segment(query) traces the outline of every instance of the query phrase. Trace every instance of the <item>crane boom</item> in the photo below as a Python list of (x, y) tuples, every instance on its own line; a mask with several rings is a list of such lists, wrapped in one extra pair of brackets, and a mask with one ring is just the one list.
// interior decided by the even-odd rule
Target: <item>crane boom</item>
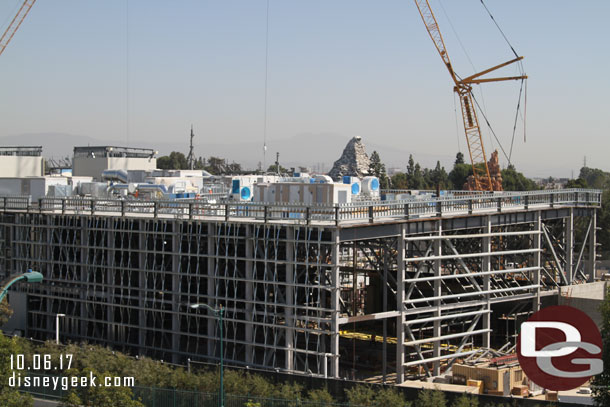
[(454, 89), (460, 100), (464, 128), (472, 166), (475, 189), (493, 191), (493, 183), (490, 175), (478, 119), (474, 103), (474, 98), (472, 94), (472, 84), (478, 84), (488, 82), (525, 79), (525, 75), (521, 76), (494, 78), (480, 78), (481, 76), (521, 60), (524, 57), (518, 57), (512, 60), (498, 65), (475, 74), (463, 79), (459, 78), (453, 69), (437, 22), (428, 0), (414, 0), (425, 26), (455, 85)]
[(29, 12), (36, 0), (25, 0), (21, 6), (17, 13), (4, 33), (0, 39), (0, 55), (3, 53), (6, 47), (11, 40), (25, 18)]

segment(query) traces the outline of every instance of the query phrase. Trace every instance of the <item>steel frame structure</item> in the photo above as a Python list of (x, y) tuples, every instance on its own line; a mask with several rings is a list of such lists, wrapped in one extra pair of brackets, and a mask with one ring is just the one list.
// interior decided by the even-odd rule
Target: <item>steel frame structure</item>
[(43, 205), (22, 207), (12, 202), (0, 209), (0, 265), (4, 274), (30, 268), (44, 273), (42, 285), (21, 287), (28, 295), (28, 336), (44, 339), (55, 333), (54, 316), (63, 312), (62, 336), (68, 340), (98, 342), (131, 352), (178, 363), (219, 360), (219, 328), (215, 316), (189, 308), (188, 304), (203, 303), (225, 309), (224, 355), (226, 363), (328, 377), (349, 377), (355, 355), (350, 355), (349, 331), (364, 327), (382, 338), (382, 369), (385, 376), (394, 364), (397, 383), (409, 376), (437, 375), (447, 371), (455, 361), (484, 348), (514, 346), (514, 334), (507, 329), (494, 336), (492, 330), (512, 317), (514, 322), (539, 308), (544, 300), (558, 295), (558, 286), (594, 281), (597, 194), (592, 199), (532, 206), (505, 211), (493, 210), (418, 218), (391, 217), (342, 222), (286, 220), (217, 219), (217, 213), (201, 219), (191, 216), (125, 216), (112, 212), (78, 212)]

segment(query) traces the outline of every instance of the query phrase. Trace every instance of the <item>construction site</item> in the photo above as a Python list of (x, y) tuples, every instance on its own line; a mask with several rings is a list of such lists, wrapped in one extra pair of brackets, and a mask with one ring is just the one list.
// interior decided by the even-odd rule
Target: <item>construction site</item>
[[(135, 356), (147, 356), (180, 365), (217, 363), (289, 374), (401, 385), (411, 380), (425, 380), (476, 387), (475, 392), (506, 396), (517, 390), (520, 397), (540, 390), (524, 376), (515, 355), (520, 324), (542, 307), (570, 302), (575, 292), (583, 302), (592, 290), (600, 291), (597, 269), (597, 210), (601, 207), (602, 191), (590, 189), (503, 191), (498, 152), (486, 155), (472, 86), (487, 82), (526, 80), (519, 57), (462, 79), (453, 70), (438, 25), (427, 0), (414, 1), (443, 64), (448, 68), (460, 105), (471, 171), (462, 188), (427, 190), (382, 188), (359, 136), (352, 138), (329, 173), (280, 172), (279, 152), (274, 172), (215, 175), (193, 168), (193, 129), (188, 160), (190, 169), (159, 169), (154, 149), (104, 145), (74, 147), (73, 160), (54, 173), (45, 170), (41, 146), (0, 147), (0, 275), (4, 279), (32, 269), (44, 275), (42, 283), (15, 285), (10, 292), (10, 302), (18, 311), (8, 325), (12, 334), (40, 340), (99, 343)], [(0, 41), (2, 52), (36, 0), (27, 0)], [(484, 75), (512, 64), (521, 69), (516, 76), (485, 79)]]
[(594, 281), (596, 212), (601, 200), (599, 191), (569, 190), (525, 193), (475, 194), (413, 202), (365, 202), (317, 206), (222, 203), (107, 200), (80, 198), (41, 198), (37, 203), (25, 198), (2, 198), (1, 203), (2, 268), (7, 275), (26, 269), (40, 270), (46, 278), (42, 284), (21, 286), (27, 297), (27, 337), (45, 339), (54, 334), (56, 313), (65, 314), (60, 327), (64, 340), (104, 343), (130, 352), (184, 364), (188, 360), (214, 360), (220, 358), (219, 327), (215, 315), (187, 306), (198, 302), (225, 309), (224, 356), (226, 363), (328, 377), (361, 379), (375, 375), (394, 375), (398, 384), (407, 377), (440, 376), (454, 364), (487, 349), (498, 355), (514, 352), (518, 323), (545, 304), (557, 303), (560, 287)]

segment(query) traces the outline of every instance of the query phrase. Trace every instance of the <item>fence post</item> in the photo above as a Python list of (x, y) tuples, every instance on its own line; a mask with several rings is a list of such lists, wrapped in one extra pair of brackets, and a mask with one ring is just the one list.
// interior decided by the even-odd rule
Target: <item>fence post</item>
[(410, 217), (409, 209), (409, 205), (410, 204), (406, 203), (404, 205), (404, 214), (406, 219), (408, 220)]
[[(62, 203), (61, 210), (63, 216), (65, 214), (66, 204), (66, 198), (62, 198)], [(6, 201), (6, 198), (5, 199)]]
[(374, 215), (373, 206), (371, 205), (369, 206), (368, 207), (368, 211), (369, 223), (373, 223), (374, 219)]
[(229, 219), (229, 204), (226, 204), (224, 205), (225, 209), (225, 221), (228, 221)]
[(7, 199), (5, 196), (3, 199), (3, 210), (6, 210), (7, 204)]
[(153, 204), (153, 210), (154, 218), (157, 218), (158, 216), (158, 201), (154, 201)]
[(191, 202), (189, 202), (188, 210), (188, 214), (189, 220), (192, 220), (193, 218), (193, 203)]
[(306, 209), (306, 224), (309, 225), (311, 220), (310, 218), (311, 214), (310, 211), (311, 207), (309, 206), (307, 206)]
[(473, 201), (474, 200), (470, 199), (468, 201), (468, 213), (470, 216), (473, 212)]
[(497, 198), (497, 212), (501, 212), (502, 210), (502, 200), (501, 198)]
[(91, 199), (90, 204), (90, 211), (91, 215), (94, 215), (95, 211), (95, 200), (93, 199)]
[(436, 207), (437, 217), (441, 217), (442, 215), (442, 203), (441, 201), (437, 201), (436, 203)]
[(528, 210), (529, 206), (529, 195), (525, 195), (524, 199), (525, 203), (524, 201), (524, 206), (525, 210)]
[(121, 216), (123, 217), (125, 216), (126, 208), (126, 202), (127, 201), (123, 200), (121, 202)]
[(268, 217), (268, 207), (266, 204), (264, 207), (264, 222), (267, 223)]
[(39, 198), (38, 202), (39, 204), (39, 213), (42, 213), (43, 202), (43, 198)]
[(554, 198), (555, 196), (552, 192), (550, 195), (550, 207), (553, 208), (554, 206)]

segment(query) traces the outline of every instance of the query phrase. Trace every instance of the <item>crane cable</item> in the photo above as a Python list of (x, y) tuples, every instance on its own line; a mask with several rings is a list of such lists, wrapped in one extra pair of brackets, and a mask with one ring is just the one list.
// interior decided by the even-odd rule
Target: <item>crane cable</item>
[(487, 117), (481, 108), (476, 98), (472, 92), (471, 91), (471, 95), (478, 109), (481, 113), (489, 129), (496, 140), (497, 141), (500, 148), (508, 162), (509, 166), (511, 164), (510, 159), (503, 147), (495, 132), (491, 126), (491, 125)]
[(518, 119), (520, 111), (520, 106), (523, 89), (525, 79), (522, 79), (521, 82), (520, 90), (517, 105), (514, 122), (513, 128), (513, 132), (512, 136), (510, 149), (509, 156), (509, 162), (510, 164), (510, 159), (512, 156), (512, 154), (514, 142), (516, 132), (517, 124)]
[(518, 58), (519, 56), (510, 42), (491, 13), (485, 4), (483, 0), (480, 0), (483, 6), (496, 26), (507, 43), (511, 49), (514, 55)]
[(269, 0), (267, 0), (266, 9), (266, 21), (265, 44), (265, 68), (264, 91), (264, 104), (263, 143), (263, 160), (262, 171), (265, 172), (266, 170), (266, 156), (267, 146), (266, 142), (267, 136), (267, 118), (268, 96), (268, 66), (269, 44)]
[[(525, 85), (524, 104), (524, 112), (521, 116), (523, 121), (524, 126), (523, 130), (524, 134), (524, 142), (526, 142), (526, 117), (527, 95), (527, 81), (522, 78), (515, 116), (509, 156), (507, 158), (510, 165), (516, 131), (518, 117), (521, 115), (520, 109), (521, 101)], [(515, 57), (519, 58), (519, 56), (507, 37), (490, 11), (484, 2), (484, 0), (479, 0), (501, 34), (515, 56)], [(523, 76), (524, 72), (522, 61), (518, 62), (520, 74)]]

